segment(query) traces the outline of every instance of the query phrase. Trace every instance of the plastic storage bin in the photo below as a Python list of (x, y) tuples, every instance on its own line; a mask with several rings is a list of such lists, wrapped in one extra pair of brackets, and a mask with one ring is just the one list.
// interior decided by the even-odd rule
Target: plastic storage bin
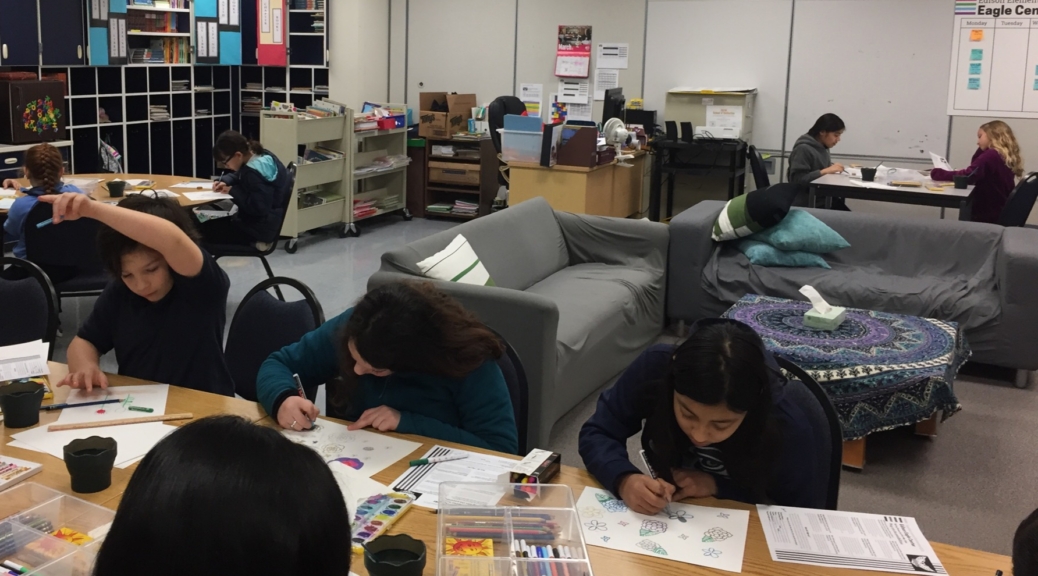
[(539, 163), (541, 154), (542, 132), (517, 131), (500, 129), (499, 131), (502, 135), (502, 161), (507, 162), (518, 162)]
[[(567, 573), (573, 576), (593, 576), (587, 554), (572, 492), (568, 486), (558, 485), (442, 483), (439, 494), (439, 524), (436, 555), (438, 576), (491, 576), (495, 574), (516, 574), (520, 576)], [(571, 557), (527, 558), (516, 557), (513, 553), (514, 544), (523, 542), (527, 545), (567, 551)]]
[(80, 548), (70, 555), (40, 567), (28, 573), (27, 576), (92, 576), (97, 554), (100, 550), (100, 544), (92, 543)]
[(59, 498), (66, 495), (60, 492), (33, 482), (23, 482), (0, 493), (0, 519), (6, 519), (11, 516), (36, 507), (42, 504)]
[(75, 545), (13, 522), (5, 521), (0, 523), (0, 561), (9, 561), (28, 568), (30, 573), (34, 569), (64, 558), (74, 553), (79, 548)]
[(107, 533), (115, 516), (115, 511), (66, 495), (59, 497), (12, 516), (7, 520), (38, 530), (80, 546), (93, 542), (104, 537)]

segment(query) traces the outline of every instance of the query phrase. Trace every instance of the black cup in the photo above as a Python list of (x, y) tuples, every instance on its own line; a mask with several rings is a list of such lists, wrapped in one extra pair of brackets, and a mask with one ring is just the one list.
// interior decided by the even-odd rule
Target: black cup
[(868, 182), (874, 181), (877, 173), (877, 168), (861, 167), (862, 180)]
[(966, 189), (968, 186), (968, 176), (955, 176), (953, 179), (955, 189)]
[(71, 486), (73, 491), (79, 493), (93, 493), (101, 491), (111, 486), (111, 473), (117, 454), (117, 442), (111, 438), (93, 436), (83, 439), (78, 439), (71, 442), (63, 448), (65, 462), (71, 478)]
[(110, 181), (107, 185), (110, 197), (116, 198), (123, 197), (126, 185), (126, 181)]
[(406, 534), (390, 535), (383, 535), (364, 545), (364, 564), (370, 576), (422, 576), (426, 562), (426, 546), (424, 542), (417, 540)]
[(39, 414), (45, 390), (43, 385), (35, 382), (27, 381), (20, 381), (0, 387), (0, 408), (3, 412), (4, 418), (4, 425), (8, 428), (24, 428), (36, 425), (39, 421)]

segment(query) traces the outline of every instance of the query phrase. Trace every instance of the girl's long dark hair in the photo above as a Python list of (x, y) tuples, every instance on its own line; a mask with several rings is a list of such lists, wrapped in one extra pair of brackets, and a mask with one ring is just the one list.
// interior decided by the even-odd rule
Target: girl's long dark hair
[(347, 347), (351, 340), (361, 357), (375, 368), (403, 372), (417, 372), (462, 379), (489, 359), (499, 358), (505, 349), (495, 334), (453, 298), (428, 281), (390, 283), (371, 290), (357, 302), (340, 338), (341, 377), (328, 385), (332, 407), (345, 409), (357, 387), (357, 377), (354, 371), (355, 362)]
[(729, 410), (747, 415), (730, 438), (713, 445), (721, 451), (724, 464), (731, 481), (746, 490), (756, 502), (767, 502), (766, 488), (778, 449), (781, 445), (781, 431), (777, 422), (772, 417), (771, 370), (765, 361), (763, 341), (749, 326), (733, 320), (700, 321), (695, 332), (676, 349), (664, 380), (657, 384), (659, 392), (654, 413), (646, 422), (642, 442), (651, 456), (653, 466), (664, 479), (673, 482), (671, 469), (681, 468), (692, 445), (691, 441), (678, 425), (674, 409), (674, 393), (681, 394), (698, 403), (709, 405), (725, 405)]
[(844, 122), (838, 115), (831, 113), (826, 113), (819, 117), (813, 126), (808, 130), (808, 135), (817, 138), (823, 132), (836, 132), (847, 129)]

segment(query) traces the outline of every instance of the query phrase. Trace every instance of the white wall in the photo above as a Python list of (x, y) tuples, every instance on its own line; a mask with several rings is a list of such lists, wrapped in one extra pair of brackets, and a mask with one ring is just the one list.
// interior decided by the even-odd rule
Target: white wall
[(365, 100), (384, 101), (388, 100), (390, 31), (389, 12), (389, 0), (335, 0), (330, 7), (329, 40), (329, 97), (353, 107), (359, 107)]

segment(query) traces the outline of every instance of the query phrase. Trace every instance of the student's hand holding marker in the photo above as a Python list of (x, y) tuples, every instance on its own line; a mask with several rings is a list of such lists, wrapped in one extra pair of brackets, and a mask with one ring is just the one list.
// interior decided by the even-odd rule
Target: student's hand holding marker
[(90, 212), (93, 206), (95, 206), (94, 202), (87, 194), (69, 193), (49, 195), (43, 195), (38, 197), (38, 201), (52, 205), (52, 224), (58, 224), (63, 221), (70, 221), (85, 217), (90, 217)]
[(401, 417), (400, 412), (387, 406), (383, 405), (375, 408), (368, 409), (352, 424), (348, 426), (348, 430), (358, 430), (369, 426), (380, 431), (392, 431), (396, 429), (400, 422)]
[(844, 165), (837, 163), (835, 163), (819, 172), (823, 175), (834, 174), (840, 173), (844, 171)]
[(226, 194), (230, 194), (230, 187), (225, 183), (221, 181), (216, 181), (213, 185), (213, 191), (219, 193)]
[(319, 409), (310, 401), (304, 397), (294, 396), (290, 396), (283, 401), (278, 411), (277, 420), (280, 426), (284, 428), (298, 431), (310, 429), (312, 426), (312, 422), (316, 420), (319, 414)]
[(647, 475), (639, 473), (632, 473), (622, 479), (619, 488), (619, 495), (626, 505), (633, 511), (641, 514), (652, 515), (658, 514), (671, 501), (676, 490), (674, 486), (662, 479), (654, 479)]
[(82, 389), (89, 392), (96, 386), (106, 390), (109, 386), (106, 375), (101, 370), (99, 366), (92, 366), (82, 370), (68, 373), (62, 380), (57, 383), (57, 386), (67, 386), (73, 389)]
[(689, 470), (675, 469), (671, 471), (678, 488), (677, 494), (672, 498), (675, 500), (681, 500), (687, 498), (701, 498), (714, 496), (717, 492), (717, 488), (716, 481), (713, 476), (707, 473), (695, 470)]

